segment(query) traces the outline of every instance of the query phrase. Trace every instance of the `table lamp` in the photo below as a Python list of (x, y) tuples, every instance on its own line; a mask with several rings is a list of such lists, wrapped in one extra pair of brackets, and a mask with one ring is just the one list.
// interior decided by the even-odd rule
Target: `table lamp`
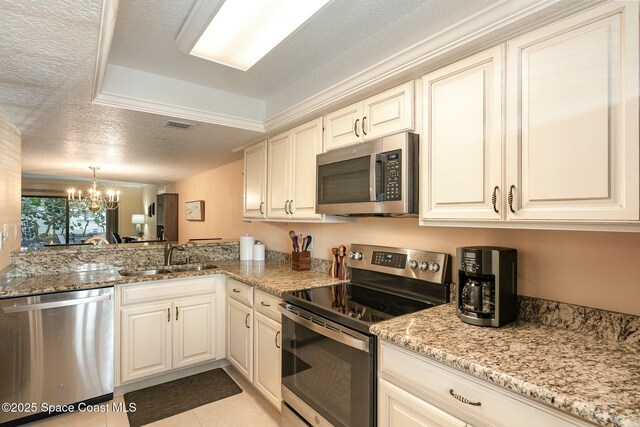
[(144, 233), (143, 233), (141, 225), (145, 223), (145, 215), (143, 214), (134, 214), (133, 213), (131, 222), (136, 225), (136, 232), (139, 237), (142, 238)]

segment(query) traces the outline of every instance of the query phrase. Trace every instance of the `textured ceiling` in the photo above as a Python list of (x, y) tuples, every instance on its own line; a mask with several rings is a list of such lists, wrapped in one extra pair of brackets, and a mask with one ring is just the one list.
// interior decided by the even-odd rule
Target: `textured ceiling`
[(89, 165), (101, 166), (98, 178), (132, 182), (153, 183), (171, 182), (240, 158), (229, 150), (247, 140), (256, 137), (256, 133), (207, 124), (198, 123), (188, 130), (165, 128), (166, 117), (91, 104), (91, 93), (100, 21), (101, 0), (69, 0), (5, 1), (0, 3), (0, 106), (22, 133), (23, 173), (90, 178)]

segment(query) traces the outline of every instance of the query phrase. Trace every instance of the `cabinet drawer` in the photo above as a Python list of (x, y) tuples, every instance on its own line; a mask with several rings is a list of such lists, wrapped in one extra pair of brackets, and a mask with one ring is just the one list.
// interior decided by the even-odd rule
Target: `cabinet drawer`
[(151, 283), (143, 285), (132, 285), (122, 289), (122, 299), (121, 303), (123, 306), (128, 305), (145, 302), (173, 299), (173, 298), (215, 293), (216, 281), (214, 277), (204, 277), (202, 278), (196, 278), (161, 281)]
[(232, 279), (227, 279), (227, 295), (232, 298), (244, 304), (249, 306), (253, 306), (253, 288), (250, 286)]
[[(476, 426), (487, 425), (498, 427), (507, 427), (513, 424), (513, 420), (517, 420), (520, 427), (534, 427), (542, 425), (550, 427), (585, 426), (591, 425), (572, 416), (507, 391), (503, 391), (498, 387), (460, 372), (391, 344), (381, 343), (380, 347), (379, 362), (381, 377), (385, 377), (412, 391), (428, 402)], [(464, 403), (456, 399), (454, 394), (470, 403)], [(471, 403), (480, 403), (477, 406)]]
[(279, 298), (273, 295), (266, 292), (260, 290), (256, 290), (254, 295), (255, 309), (265, 315), (270, 317), (279, 322), (280, 322), (280, 314), (278, 310), (278, 305), (282, 302)]

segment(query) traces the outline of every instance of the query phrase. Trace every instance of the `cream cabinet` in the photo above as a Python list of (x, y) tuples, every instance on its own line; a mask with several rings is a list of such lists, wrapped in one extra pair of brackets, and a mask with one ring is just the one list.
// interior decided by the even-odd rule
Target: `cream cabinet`
[(324, 136), (324, 152), (398, 132), (414, 129), (414, 82), (410, 81), (402, 85), (398, 86), (354, 104), (328, 114), (324, 118), (325, 131)]
[(224, 333), (224, 279), (218, 275), (185, 279), (165, 280), (143, 284), (124, 285), (116, 289), (116, 385), (127, 383), (186, 367), (224, 358), (225, 354)]
[[(249, 305), (234, 298), (233, 294), (229, 294), (227, 301), (227, 359), (249, 382), (253, 382), (253, 309)], [(233, 289), (248, 285), (241, 284), (230, 279), (228, 286), (231, 285)]]
[(171, 303), (145, 305), (140, 307), (124, 309), (121, 312), (122, 326), (121, 337), (121, 382), (128, 382), (166, 372), (172, 369), (172, 344)]
[(267, 195), (266, 185), (267, 151), (267, 142), (263, 141), (249, 147), (244, 150), (244, 188), (243, 217), (257, 219), (266, 218), (267, 208), (266, 209)]
[(378, 383), (379, 406), (379, 417), (378, 426), (383, 427), (464, 427), (468, 425), (459, 419), (443, 411), (386, 380), (382, 379)]
[(638, 122), (639, 60), (638, 2), (612, 1), (507, 42), (507, 122), (508, 172), (507, 189), (509, 200), (508, 221), (538, 220), (614, 222), (639, 219), (639, 126)]
[(503, 164), (502, 113), (503, 86), (502, 82), (504, 55), (501, 45), (438, 70), (423, 77), (424, 125), (423, 142), (421, 156), (422, 173), (421, 186), (423, 193), (421, 210), (423, 219), (446, 219), (501, 220), (504, 216), (504, 192), (502, 180)]
[(265, 397), (268, 401), (278, 408), (280, 407), (281, 397), (281, 360), (280, 343), (281, 327), (280, 323), (274, 320), (258, 311), (255, 311), (254, 316), (254, 385)]
[(445, 426), (506, 427), (513, 426), (516, 419), (518, 427), (588, 427), (592, 424), (470, 375), (452, 368), (423, 356), (382, 340), (379, 344), (378, 415), (378, 425), (398, 427), (429, 426)]
[(316, 195), (316, 155), (322, 152), (322, 119), (316, 119), (269, 139), (268, 144), (268, 184), (267, 188), (268, 200), (267, 217), (271, 219), (283, 218), (288, 219), (321, 219), (322, 215), (315, 213)]
[(278, 306), (281, 302), (279, 298), (232, 279), (227, 280), (227, 359), (274, 407), (280, 410), (281, 400), (281, 324)]

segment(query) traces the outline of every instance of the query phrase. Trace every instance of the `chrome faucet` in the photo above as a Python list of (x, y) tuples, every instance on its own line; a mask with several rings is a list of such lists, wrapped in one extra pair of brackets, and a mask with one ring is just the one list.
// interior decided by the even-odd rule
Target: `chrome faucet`
[(164, 265), (166, 266), (170, 266), (172, 262), (172, 255), (174, 250), (183, 251), (184, 249), (185, 248), (177, 244), (173, 245), (171, 242), (167, 241), (164, 248)]

